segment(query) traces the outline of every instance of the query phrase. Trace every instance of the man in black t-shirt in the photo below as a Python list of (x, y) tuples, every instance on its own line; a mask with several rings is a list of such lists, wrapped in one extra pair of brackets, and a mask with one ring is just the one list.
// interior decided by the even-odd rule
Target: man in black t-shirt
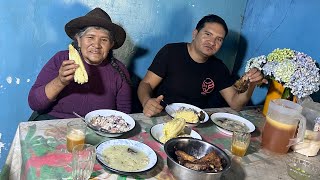
[(148, 70), (144, 78), (140, 83), (138, 89), (138, 93), (139, 99), (143, 107), (143, 113), (149, 117), (157, 114), (164, 110), (160, 103), (164, 98), (167, 103), (172, 103), (176, 102), (192, 104), (201, 108), (208, 108), (208, 101), (209, 97), (216, 93), (220, 93), (230, 107), (236, 110), (240, 110), (249, 100), (257, 83), (266, 82), (258, 69), (251, 69), (245, 76), (250, 81), (248, 90), (242, 93), (238, 93), (233, 86), (233, 82), (228, 69), (223, 62), (214, 56), (221, 47), (224, 39), (228, 32), (227, 26), (224, 20), (218, 16), (214, 15), (209, 15), (202, 18), (198, 23), (192, 34), (192, 43), (175, 43), (165, 45), (157, 54)]

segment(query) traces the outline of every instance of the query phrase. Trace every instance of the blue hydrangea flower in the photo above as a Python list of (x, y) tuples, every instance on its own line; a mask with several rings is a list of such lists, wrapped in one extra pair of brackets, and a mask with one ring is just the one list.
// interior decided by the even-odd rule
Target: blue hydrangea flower
[(301, 52), (285, 48), (281, 49), (277, 48), (268, 55), (267, 57), (263, 55), (250, 59), (247, 63), (245, 70), (246, 73), (252, 68), (258, 68), (264, 74), (265, 78), (273, 79), (277, 81), (282, 84), (286, 87), (290, 89), (292, 94), (300, 98), (307, 96), (319, 90), (320, 82), (320, 78), (319, 69), (316, 65), (314, 60), (309, 56)]

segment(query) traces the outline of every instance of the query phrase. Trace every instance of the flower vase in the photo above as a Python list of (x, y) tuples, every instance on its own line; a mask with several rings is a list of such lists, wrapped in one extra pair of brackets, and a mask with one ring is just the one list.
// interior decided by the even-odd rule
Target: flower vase
[(267, 93), (263, 108), (262, 112), (265, 117), (268, 111), (269, 103), (269, 102), (274, 99), (285, 99), (290, 100), (295, 102), (297, 101), (296, 97), (291, 94), (290, 89), (286, 88), (284, 88), (282, 84), (274, 80), (270, 81), (269, 80), (270, 85)]

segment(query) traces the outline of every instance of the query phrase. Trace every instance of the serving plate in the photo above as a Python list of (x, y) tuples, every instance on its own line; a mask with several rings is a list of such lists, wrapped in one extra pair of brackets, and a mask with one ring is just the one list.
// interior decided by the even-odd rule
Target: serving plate
[[(201, 110), (205, 115), (205, 116), (204, 120), (199, 123), (204, 123), (208, 121), (209, 120), (209, 116), (208, 115), (205, 111), (198, 107), (190, 104), (182, 103), (173, 103), (169, 105), (172, 109), (176, 111), (180, 109), (182, 107), (189, 108), (193, 109), (199, 113), (200, 113)], [(166, 106), (165, 111), (170, 114), (174, 117), (174, 112), (172, 115), (172, 110), (171, 112), (169, 107), (168, 109)], [(187, 123), (190, 124), (194, 124), (192, 123)]]
[[(158, 142), (161, 144), (163, 144), (160, 140), (160, 139), (163, 135), (163, 130), (165, 123), (160, 123), (162, 124), (158, 124), (151, 127), (150, 132), (151, 136)], [(193, 138), (202, 140), (201, 136), (195, 131), (193, 130), (192, 129), (189, 135)]]
[(255, 127), (251, 122), (244, 118), (233, 114), (227, 113), (215, 113), (210, 116), (210, 117), (213, 122), (216, 126), (218, 130), (227, 135), (230, 135), (230, 137), (233, 133), (233, 131), (244, 131), (244, 129), (234, 129), (234, 127), (232, 126), (226, 126), (222, 123), (226, 120), (231, 121), (237, 121), (233, 124), (241, 124), (246, 126), (247, 127), (247, 131), (251, 133), (252, 132), (255, 130)]
[(135, 121), (132, 117), (125, 113), (119, 111), (107, 109), (101, 109), (99, 110), (95, 110), (88, 113), (85, 117), (85, 120), (89, 125), (92, 118), (98, 116), (98, 115), (103, 116), (109, 116), (113, 115), (116, 116), (120, 116), (129, 124), (129, 128), (128, 131), (119, 133), (114, 133), (102, 131), (98, 131), (93, 129), (93, 131), (99, 135), (106, 137), (116, 137), (120, 136), (125, 133), (131, 130), (135, 127)]
[[(155, 166), (157, 162), (157, 156), (155, 152), (148, 146), (147, 145), (140, 142), (128, 139), (115, 139), (111, 140), (105, 141), (99, 144), (96, 148), (97, 159), (99, 163), (108, 169), (114, 172), (121, 174), (130, 175), (136, 173), (140, 173), (145, 172), (149, 170)], [(144, 153), (148, 158), (149, 160), (149, 164), (148, 162), (147, 166), (142, 169), (135, 171), (125, 171), (117, 169), (110, 167), (108, 163), (103, 156), (103, 152), (104, 150), (113, 146), (117, 146), (118, 145), (122, 145), (127, 146), (131, 149), (135, 151), (139, 151)], [(124, 167), (127, 164), (123, 164)]]

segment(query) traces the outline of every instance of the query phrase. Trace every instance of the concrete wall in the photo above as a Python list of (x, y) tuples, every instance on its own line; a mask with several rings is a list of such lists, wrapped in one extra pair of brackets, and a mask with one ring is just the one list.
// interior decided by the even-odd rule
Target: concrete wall
[(13, 0), (0, 2), (0, 25), (1, 29), (0, 38), (0, 106), (1, 110), (0, 117), (1, 124), (0, 129), (1, 137), (0, 142), (4, 143), (4, 147), (0, 146), (0, 168), (4, 163), (12, 140), (19, 123), (27, 120), (32, 112), (28, 105), (27, 100), (28, 93), (42, 67), (57, 51), (66, 49), (70, 41), (64, 31), (64, 25), (71, 19), (83, 15), (95, 7), (99, 6), (108, 12), (114, 22), (121, 24), (127, 32), (127, 39), (125, 45), (116, 52), (117, 57), (120, 57), (123, 61), (138, 78), (142, 78), (156, 53), (165, 43), (191, 40), (191, 33), (200, 18), (210, 13), (217, 14), (224, 18), (229, 26), (230, 32), (219, 55), (225, 62), (231, 70), (236, 56), (239, 41), (241, 24), (247, 0), (204, 0), (200, 1), (192, 0), (95, 0), (68, 0), (26, 1)]

